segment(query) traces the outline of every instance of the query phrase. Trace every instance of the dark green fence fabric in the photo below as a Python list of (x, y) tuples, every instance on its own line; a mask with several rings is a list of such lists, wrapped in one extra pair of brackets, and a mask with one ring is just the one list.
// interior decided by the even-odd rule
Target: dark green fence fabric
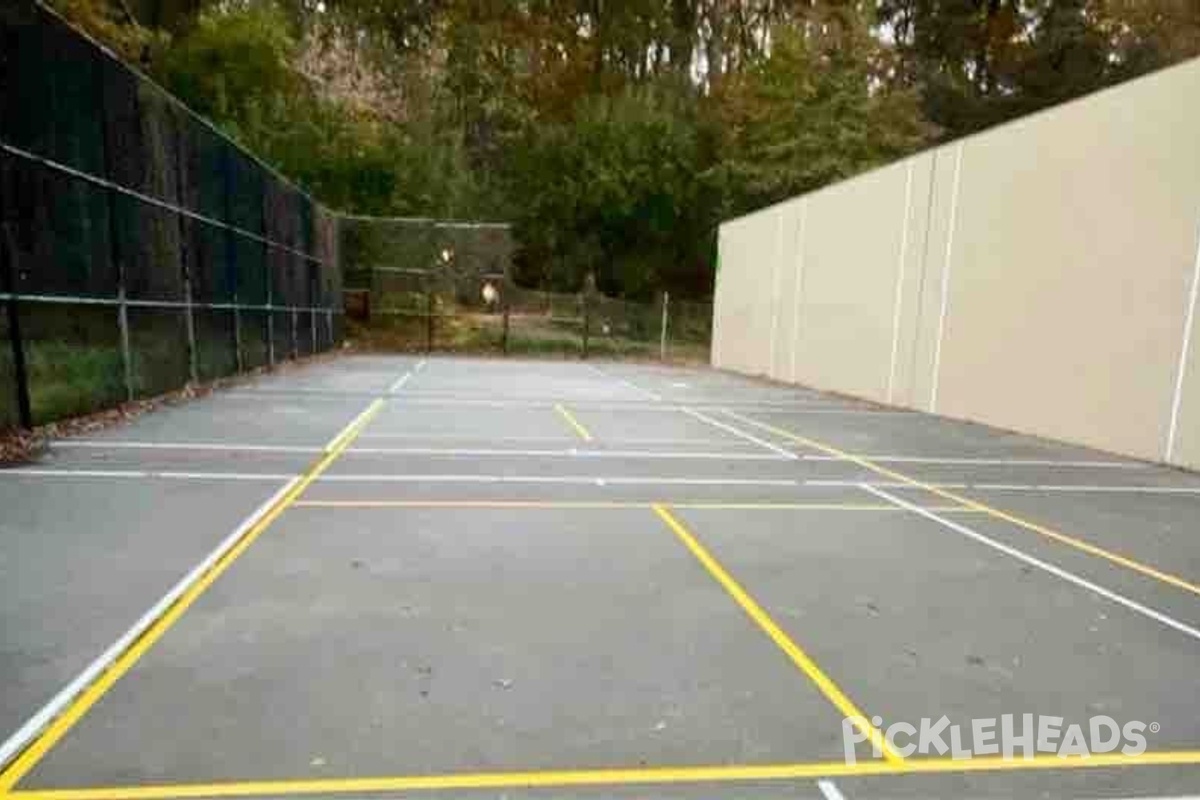
[(342, 326), (337, 217), (197, 117), (154, 83), (128, 67), (33, 0), (8, 0), (0, 5), (0, 428), (43, 422), (178, 388), (190, 380), (206, 380), (337, 346)]

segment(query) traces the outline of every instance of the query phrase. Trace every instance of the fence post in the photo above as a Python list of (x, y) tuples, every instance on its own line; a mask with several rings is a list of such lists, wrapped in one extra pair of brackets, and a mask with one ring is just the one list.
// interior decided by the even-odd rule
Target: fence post
[(235, 354), (235, 366), (236, 372), (240, 373), (244, 371), (244, 361), (242, 349), (241, 324), (240, 313), (241, 306), (239, 296), (236, 291), (233, 296), (233, 331)]
[(199, 380), (198, 369), (198, 360), (192, 294), (192, 287), (189, 269), (185, 263), (183, 285), (185, 308), (185, 323), (187, 339), (189, 366), (189, 381), (196, 384)]
[[(199, 379), (198, 368), (198, 352), (196, 339), (193, 300), (191, 265), (189, 256), (187, 218), (176, 209), (179, 248), (180, 266), (182, 271), (186, 321), (190, 382), (197, 383)], [(183, 161), (182, 147), (176, 147), (175, 166), (177, 188), (176, 199), (180, 208), (187, 204), (184, 196), (185, 176)], [(224, 194), (225, 205), (228, 206), (228, 188), (226, 184)]]
[(669, 292), (664, 291), (662, 295), (661, 327), (660, 338), (660, 360), (667, 361), (667, 346), (669, 309)]
[(432, 281), (426, 276), (426, 354), (432, 354), (433, 350), (434, 328), (434, 294)]
[[(29, 383), (20, 328), (18, 302), (16, 298), (18, 267), (17, 263), (18, 253), (9, 223), (4, 221), (0, 238), (0, 285), (9, 296), (6, 306), (7, 310), (9, 337), (11, 341), (16, 394), (20, 426), (30, 430), (33, 426)], [(3, 194), (0, 195), (0, 219), (3, 219)], [(7, 186), (0, 186), (0, 193), (6, 190)]]
[(582, 357), (585, 361), (589, 355), (590, 315), (589, 299), (586, 287), (582, 295)]
[(504, 355), (509, 355), (509, 338), (510, 316), (510, 307), (506, 296), (503, 302), (502, 344), (502, 351)]
[(273, 368), (275, 364), (274, 325), (274, 310), (273, 306), (270, 286), (268, 284), (267, 294), (266, 313), (267, 317), (266, 321), (267, 325), (267, 359), (269, 368)]

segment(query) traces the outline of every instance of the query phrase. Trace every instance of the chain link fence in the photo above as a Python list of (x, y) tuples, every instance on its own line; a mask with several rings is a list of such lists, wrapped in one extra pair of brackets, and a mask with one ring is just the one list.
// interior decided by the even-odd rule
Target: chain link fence
[(338, 267), (337, 218), (154, 84), (32, 0), (13, 0), (0, 8), (0, 317), (0, 428), (37, 424), (328, 349), (342, 339), (341, 279)]
[(520, 287), (511, 280), (511, 264), (516, 245), (509, 226), (501, 223), (455, 222), (426, 219), (342, 217), (339, 248), (346, 274), (351, 340), (383, 350), (632, 358), (707, 362), (711, 332), (711, 303), (674, 302), (664, 293), (652, 304), (605, 297), (590, 284), (576, 293), (556, 293)]

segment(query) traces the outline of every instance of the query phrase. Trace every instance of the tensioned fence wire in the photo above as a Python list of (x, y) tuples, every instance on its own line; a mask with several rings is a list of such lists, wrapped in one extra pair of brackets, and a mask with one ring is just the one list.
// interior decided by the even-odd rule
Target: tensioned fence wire
[(0, 428), (48, 421), (288, 359), (330, 349), (342, 339), (341, 296), (336, 217), (154, 84), (33, 0), (17, 0), (0, 11)]

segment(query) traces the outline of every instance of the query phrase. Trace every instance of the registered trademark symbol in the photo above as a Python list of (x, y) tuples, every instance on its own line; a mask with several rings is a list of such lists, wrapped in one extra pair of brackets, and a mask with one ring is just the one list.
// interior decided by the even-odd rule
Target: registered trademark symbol
[(1148, 727), (1151, 733), (1158, 733), (1161, 728), (1160, 724), (1157, 722), (1151, 722)]

